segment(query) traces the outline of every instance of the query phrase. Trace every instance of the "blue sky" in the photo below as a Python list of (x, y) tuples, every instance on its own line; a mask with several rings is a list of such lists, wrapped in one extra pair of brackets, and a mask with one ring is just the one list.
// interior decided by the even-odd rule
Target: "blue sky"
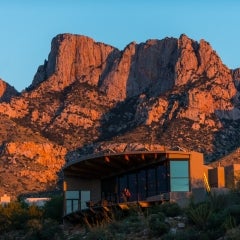
[(139, 0), (45, 0), (0, 0), (0, 29), (1, 33), (0, 38), (0, 77), (14, 87), (19, 91), (24, 89), (30, 85), (39, 65), (43, 64), (50, 51), (51, 41), (54, 36), (61, 33), (71, 33), (89, 36), (95, 40), (117, 47), (121, 50), (130, 42), (135, 41), (138, 43), (143, 42), (149, 39), (162, 39), (166, 37), (174, 37), (178, 38), (182, 33), (197, 41), (204, 39), (210, 43), (212, 47), (218, 54), (226, 65), (231, 69), (240, 67), (240, 43), (239, 45), (240, 33), (239, 29), (240, 21), (240, 1), (236, 0)]

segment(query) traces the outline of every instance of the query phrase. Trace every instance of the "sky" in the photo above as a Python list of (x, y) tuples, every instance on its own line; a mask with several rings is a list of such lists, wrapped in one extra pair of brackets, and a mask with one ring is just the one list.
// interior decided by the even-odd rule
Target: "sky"
[(240, 23), (240, 0), (0, 0), (0, 78), (16, 88), (18, 91), (22, 91), (30, 85), (39, 66), (43, 64), (45, 59), (47, 59), (51, 46), (51, 40), (57, 35), (63, 33), (69, 33), (83, 35), (90, 37), (99, 42), (103, 42), (123, 50), (126, 45), (133, 41), (139, 43), (147, 41), (149, 39), (162, 39), (166, 37), (174, 37), (179, 38), (180, 34), (185, 34), (189, 37), (198, 42), (202, 39), (206, 40), (218, 54), (225, 65), (231, 69), (240, 67), (240, 33), (239, 29)]

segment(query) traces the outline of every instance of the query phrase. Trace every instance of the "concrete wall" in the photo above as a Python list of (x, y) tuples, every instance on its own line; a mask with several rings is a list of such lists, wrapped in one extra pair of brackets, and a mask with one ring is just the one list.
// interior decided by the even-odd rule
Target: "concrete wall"
[(239, 188), (240, 186), (240, 164), (231, 164), (233, 165), (225, 166), (225, 186), (228, 188)]
[(210, 169), (208, 171), (208, 177), (209, 183), (211, 188), (218, 188), (225, 187), (225, 171), (224, 167), (216, 167), (218, 168)]
[(91, 201), (96, 202), (100, 201), (101, 199), (101, 181), (98, 179), (83, 179), (76, 177), (69, 177), (65, 176), (64, 183), (64, 191), (72, 191), (81, 190), (90, 191), (90, 195)]
[(203, 154), (196, 152), (191, 152), (189, 163), (190, 163), (190, 188), (192, 189), (196, 188), (200, 188), (204, 187), (204, 183), (203, 179), (204, 175), (207, 171), (207, 169), (205, 165), (204, 164)]

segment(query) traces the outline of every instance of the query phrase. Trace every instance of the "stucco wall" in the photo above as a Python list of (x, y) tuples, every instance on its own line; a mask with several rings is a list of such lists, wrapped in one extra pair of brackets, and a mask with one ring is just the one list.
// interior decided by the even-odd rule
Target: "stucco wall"
[(83, 179), (76, 177), (68, 177), (66, 176), (64, 180), (64, 191), (70, 191), (83, 190), (90, 191), (90, 195), (91, 201), (96, 202), (100, 201), (101, 199), (101, 181), (98, 179)]
[(196, 152), (191, 152), (190, 157), (190, 173), (191, 189), (196, 188), (200, 188), (204, 187), (204, 180), (203, 182), (204, 173), (207, 173), (207, 170), (204, 164), (203, 154)]

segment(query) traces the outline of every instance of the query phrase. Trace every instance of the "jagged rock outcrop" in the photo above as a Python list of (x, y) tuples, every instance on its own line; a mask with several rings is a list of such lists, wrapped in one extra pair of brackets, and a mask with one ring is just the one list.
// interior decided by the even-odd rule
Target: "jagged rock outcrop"
[(240, 68), (235, 68), (237, 69), (231, 70), (233, 78), (233, 79), (235, 82), (237, 89), (239, 84), (240, 78)]
[[(16, 130), (22, 128), (29, 129), (32, 141), (27, 140), (21, 134), (21, 142), (15, 136), (4, 133), (2, 139), (2, 157), (9, 155), (11, 159), (26, 162), (26, 166), (33, 162), (44, 168), (41, 173), (48, 179), (55, 183), (57, 174), (64, 163), (63, 155), (67, 154), (68, 159), (82, 155), (93, 153), (100, 146), (105, 147), (117, 145), (118, 147), (137, 142), (139, 146), (149, 146), (156, 143), (167, 148), (172, 148), (179, 146), (185, 149), (204, 152), (206, 161), (213, 161), (239, 147), (240, 143), (239, 76), (239, 69), (231, 70), (226, 67), (207, 41), (203, 40), (196, 42), (183, 34), (178, 38), (166, 38), (162, 40), (153, 39), (139, 44), (132, 42), (122, 50), (113, 47), (84, 36), (68, 34), (60, 34), (53, 39), (50, 53), (47, 60), (39, 67), (31, 85), (18, 96), (12, 98), (5, 102), (0, 103), (0, 116), (11, 119), (10, 125)], [(38, 178), (36, 171), (25, 168), (21, 172), (23, 176), (31, 176), (45, 186), (44, 177)], [(49, 162), (54, 166), (58, 160), (57, 167), (46, 168), (43, 162)], [(44, 152), (44, 142), (47, 142), (48, 150)], [(15, 149), (12, 153), (9, 149)], [(56, 160), (53, 156), (59, 156)]]
[(0, 102), (9, 102), (10, 99), (15, 96), (19, 95), (19, 93), (15, 88), (11, 86), (7, 83), (1, 79), (0, 80)]

